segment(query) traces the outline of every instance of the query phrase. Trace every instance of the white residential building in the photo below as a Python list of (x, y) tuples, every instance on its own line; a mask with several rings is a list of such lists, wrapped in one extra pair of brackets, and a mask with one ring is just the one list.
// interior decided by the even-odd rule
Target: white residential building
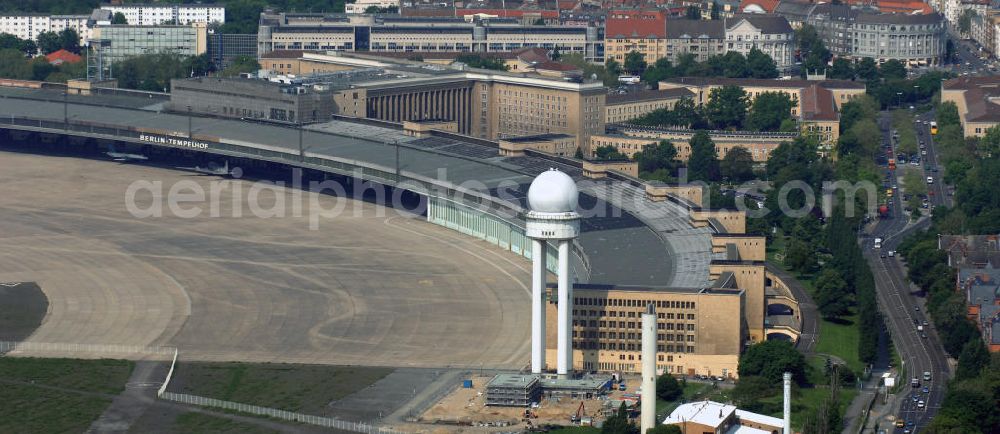
[(746, 56), (754, 47), (769, 55), (775, 62), (778, 71), (785, 71), (792, 67), (795, 47), (793, 40), (794, 36), (794, 31), (787, 20), (783, 17), (775, 15), (753, 14), (745, 14), (725, 19), (725, 36), (726, 42), (725, 51), (736, 51)]
[(112, 14), (120, 12), (124, 15), (129, 25), (157, 25), (173, 23), (180, 25), (186, 25), (198, 22), (211, 23), (215, 22), (220, 23), (225, 23), (225, 8), (221, 5), (179, 4), (159, 4), (127, 3), (129, 4), (113, 5), (105, 4), (100, 6), (101, 9), (111, 11)]
[(360, 14), (364, 13), (366, 9), (372, 6), (376, 6), (380, 8), (396, 7), (397, 11), (400, 6), (400, 0), (358, 0), (353, 3), (345, 3), (345, 12), (348, 14)]
[(39, 34), (43, 32), (60, 32), (66, 28), (73, 28), (80, 36), (80, 41), (82, 45), (92, 33), (88, 21), (89, 15), (72, 15), (14, 14), (10, 15), (0, 15), (0, 33), (5, 33), (13, 35), (21, 39), (36, 40)]

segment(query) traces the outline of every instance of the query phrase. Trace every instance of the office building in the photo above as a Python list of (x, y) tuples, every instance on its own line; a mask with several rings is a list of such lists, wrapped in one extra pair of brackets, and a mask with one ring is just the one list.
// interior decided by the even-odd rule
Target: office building
[[(572, 327), (573, 369), (587, 371), (614, 371), (636, 373), (640, 372), (641, 336), (641, 315), (647, 305), (654, 304), (657, 314), (657, 368), (658, 372), (685, 375), (712, 375), (733, 378), (738, 376), (737, 370), (739, 356), (747, 339), (747, 329), (744, 321), (745, 295), (744, 290), (732, 288), (654, 288), (588, 284), (575, 284), (572, 291), (573, 297)], [(555, 288), (550, 286), (546, 297), (548, 342), (554, 343), (556, 336), (556, 318)], [(555, 366), (556, 347), (550, 344), (547, 351), (547, 365)]]
[(228, 118), (262, 120), (292, 124), (328, 121), (334, 110), (332, 87), (345, 86), (353, 80), (369, 79), (378, 73), (372, 70), (361, 70), (350, 72), (316, 76), (306, 79), (281, 76), (266, 76), (258, 78), (239, 78), (199, 77), (188, 79), (175, 79), (171, 81), (171, 96), (167, 109), (178, 112), (190, 112)]
[[(795, 102), (800, 100), (802, 91), (808, 87), (815, 85), (830, 91), (835, 106), (839, 110), (842, 104), (866, 93), (866, 87), (864, 82), (844, 80), (824, 80), (820, 81), (800, 80), (784, 80), (752, 79), (692, 77), (681, 77), (660, 81), (658, 89), (666, 89), (685, 88), (692, 92), (694, 102), (700, 106), (708, 102), (711, 90), (728, 85), (734, 85), (743, 88), (752, 103), (754, 98), (764, 92), (784, 92)], [(799, 108), (797, 104), (790, 113), (795, 117), (799, 117)]]
[(277, 50), (331, 50), (351, 52), (473, 52), (481, 54), (516, 51), (523, 48), (536, 47), (565, 54), (570, 53), (582, 54), (587, 60), (604, 63), (604, 36), (599, 27), (541, 26), (524, 25), (513, 19), (496, 18), (467, 20), (459, 18), (411, 18), (390, 16), (309, 14), (261, 13), (258, 41), (258, 56)]
[(102, 46), (106, 47), (106, 62), (114, 63), (130, 57), (146, 54), (159, 54), (168, 53), (183, 56), (194, 56), (206, 53), (208, 43), (206, 23), (194, 23), (189, 25), (151, 25), (147, 26), (129, 25), (115, 25), (97, 26), (92, 33), (91, 41), (102, 41)]
[(954, 103), (958, 109), (964, 136), (983, 137), (987, 130), (1000, 124), (1000, 77), (994, 76), (985, 76), (983, 77), (959, 77), (942, 82), (941, 101)]
[(820, 4), (814, 7), (806, 21), (810, 25), (814, 26), (828, 49), (836, 56), (858, 59), (869, 57), (880, 63), (890, 60), (898, 60), (909, 66), (934, 66), (939, 64), (945, 52), (946, 30), (944, 18), (940, 14), (934, 13), (922, 15), (881, 13), (855, 9), (847, 5)]
[(113, 14), (122, 13), (125, 17), (128, 25), (149, 26), (167, 24), (188, 25), (194, 23), (225, 23), (225, 9), (224, 5), (200, 4), (172, 4), (150, 3), (125, 3), (121, 4), (102, 4), (99, 9), (108, 10)]
[(255, 34), (236, 34), (208, 33), (207, 51), (211, 60), (218, 70), (222, 70), (229, 66), (233, 59), (243, 56), (251, 58), (256, 58), (257, 54), (256, 47), (257, 38)]
[(629, 91), (618, 93), (611, 93), (607, 95), (605, 105), (605, 123), (608, 124), (628, 122), (657, 110), (671, 110), (677, 102), (684, 98), (690, 98), (694, 96), (689, 90), (682, 88), (655, 90)]

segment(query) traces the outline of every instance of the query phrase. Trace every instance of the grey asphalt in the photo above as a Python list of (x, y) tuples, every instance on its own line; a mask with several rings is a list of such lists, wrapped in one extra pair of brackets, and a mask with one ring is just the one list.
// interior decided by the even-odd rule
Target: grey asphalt
[[(647, 208), (677, 208), (656, 217), (673, 225), (680, 225), (684, 229), (654, 232), (649, 226), (657, 223), (649, 220), (641, 221), (625, 212), (621, 218), (586, 218), (583, 223), (584, 236), (580, 240), (592, 269), (588, 281), (595, 283), (672, 286), (690, 286), (694, 283), (707, 283), (707, 279), (690, 277), (707, 271), (710, 257), (709, 229), (692, 228), (678, 204), (641, 204), (634, 212), (645, 213)], [(310, 126), (301, 135), (306, 155), (334, 157), (371, 163), (393, 171), (397, 164), (395, 147), (390, 142), (401, 142), (398, 165), (404, 172), (450, 182), (460, 186), (489, 189), (507, 185), (520, 190), (521, 197), (513, 199), (523, 206), (523, 195), (534, 174), (552, 167), (542, 160), (525, 167), (525, 158), (469, 157), (423, 149), (419, 140), (389, 130), (339, 120)], [(21, 116), (62, 121), (65, 110), (71, 122), (86, 122), (138, 126), (187, 135), (189, 126), (195, 135), (220, 136), (235, 144), (257, 143), (299, 152), (298, 130), (281, 126), (159, 112), (151, 109), (137, 109), (141, 102), (93, 96), (86, 106), (77, 98), (64, 105), (59, 95), (49, 91), (33, 91), (0, 88), (0, 116)], [(592, 203), (594, 198), (581, 197), (581, 207), (587, 198)], [(628, 260), (622, 260), (624, 252), (628, 253)]]
[[(220, 217), (181, 218), (168, 212), (162, 217), (136, 218), (127, 211), (124, 192), (135, 179), (171, 186), (183, 181), (208, 191), (221, 180), (210, 176), (194, 176), (172, 170), (99, 161), (0, 152), (0, 181), (5, 187), (0, 199), (0, 282), (36, 281), (49, 300), (48, 315), (29, 340), (39, 342), (179, 347), (185, 360), (274, 362), (409, 367), (482, 366), (519, 370), (527, 363), (529, 318), (529, 263), (513, 253), (435, 225), (391, 213), (383, 215), (371, 204), (330, 197), (314, 197), (327, 210), (342, 200), (347, 211), (311, 230), (306, 217), (295, 217), (289, 208), (283, 218), (254, 218), (246, 198), (234, 202), (229, 193), (218, 201)], [(154, 203), (151, 195), (137, 198), (142, 207)], [(233, 218), (233, 209), (241, 209), (245, 217)], [(283, 192), (290, 208), (293, 196)], [(65, 356), (95, 356), (68, 352)]]
[[(865, 256), (874, 272), (879, 307), (888, 325), (892, 339), (903, 363), (906, 375), (898, 380), (905, 383), (901, 391), (883, 411), (882, 418), (873, 422), (884, 429), (890, 426), (890, 417), (901, 417), (905, 420), (914, 422), (917, 431), (926, 426), (939, 408), (944, 396), (946, 379), (950, 377), (950, 370), (946, 355), (932, 326), (927, 329), (927, 338), (921, 337), (913, 321), (931, 320), (926, 314), (925, 301), (914, 294), (919, 290), (907, 279), (905, 269), (899, 256), (881, 258), (881, 252), (871, 249), (871, 242), (864, 242), (863, 247)], [(893, 218), (881, 220), (875, 226), (871, 236), (884, 238), (881, 251), (895, 250), (901, 241), (913, 232), (926, 228), (931, 221), (926, 217), (918, 222), (911, 223), (902, 211), (902, 200), (895, 200), (892, 209)], [(922, 397), (926, 402), (926, 409), (918, 409), (910, 398), (909, 378), (922, 376), (924, 371), (931, 372), (933, 380), (924, 385), (929, 387), (930, 393)], [(920, 135), (928, 144), (928, 155), (924, 157), (924, 163), (937, 164), (933, 142), (928, 132), (925, 128)], [(890, 127), (888, 115), (884, 112), (879, 121), (887, 142)], [(934, 204), (947, 204), (951, 199), (945, 194), (936, 194), (932, 200)]]

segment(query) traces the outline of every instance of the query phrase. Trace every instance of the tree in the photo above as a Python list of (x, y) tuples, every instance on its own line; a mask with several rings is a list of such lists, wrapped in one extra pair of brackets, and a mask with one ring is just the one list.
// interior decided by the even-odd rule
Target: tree
[(719, 167), (718, 154), (714, 143), (708, 133), (704, 131), (698, 131), (692, 137), (689, 142), (691, 150), (691, 154), (688, 161), (688, 176), (689, 180), (697, 180), (710, 182), (718, 179), (719, 173)]
[(185, 69), (190, 70), (190, 77), (200, 76), (204, 76), (211, 72), (213, 72), (217, 69), (207, 53), (200, 55), (187, 57), (184, 61), (184, 65)]
[(662, 140), (658, 143), (652, 144), (644, 146), (642, 150), (634, 156), (639, 165), (640, 172), (650, 173), (666, 169), (671, 176), (676, 171), (677, 163), (676, 159), (677, 153), (675, 146), (667, 140)]
[(615, 60), (609, 58), (605, 64), (605, 68), (607, 73), (617, 78), (621, 74), (622, 70), (621, 65)]
[(786, 251), (784, 263), (794, 270), (803, 273), (811, 272), (817, 265), (817, 261), (815, 255), (815, 250), (807, 243), (797, 239), (794, 239), (789, 241)]
[(475, 68), (504, 71), (508, 69), (508, 68), (504, 61), (497, 57), (484, 57), (478, 54), (461, 54), (455, 58), (455, 62), (464, 63), (470, 67)]
[(80, 53), (80, 44), (79, 46), (80, 37), (76, 30), (71, 28), (66, 28), (59, 33), (60, 47), (68, 51), (78, 54)]
[(972, 19), (978, 15), (974, 9), (969, 8), (963, 10), (958, 20), (958, 30), (964, 35), (968, 35), (971, 29), (971, 25)]
[(754, 179), (753, 167), (753, 159), (751, 153), (745, 148), (741, 146), (737, 146), (730, 149), (722, 159), (720, 163), (720, 172), (723, 179), (733, 183), (740, 183)]
[(874, 80), (878, 78), (879, 74), (878, 67), (873, 58), (866, 57), (859, 61), (855, 67), (855, 75), (866, 80)]
[(982, 340), (976, 337), (967, 342), (963, 347), (962, 351), (958, 359), (958, 365), (955, 376), (955, 380), (961, 380), (975, 378), (990, 364), (990, 355)]
[(765, 79), (777, 78), (779, 74), (774, 61), (769, 55), (755, 47), (751, 49), (746, 58), (747, 70), (749, 77)]
[(628, 158), (626, 155), (619, 152), (617, 148), (611, 145), (606, 145), (597, 147), (594, 152), (594, 156), (596, 160), (627, 160)]
[(687, 7), (685, 15), (687, 19), (696, 20), (701, 20), (701, 11), (699, 7), (693, 5)]
[(735, 387), (729, 392), (734, 404), (740, 408), (749, 411), (762, 411), (767, 412), (766, 409), (759, 408), (761, 400), (774, 395), (777, 390), (776, 384), (771, 382), (767, 379), (759, 376), (741, 376)]
[(34, 41), (21, 39), (13, 35), (6, 33), (0, 33), (0, 50), (5, 49), (13, 49), (21, 51), (26, 55), (31, 56), (37, 51), (37, 47)]
[(827, 78), (834, 79), (854, 80), (855, 74), (852, 63), (847, 58), (838, 58), (833, 60), (832, 65), (827, 74)]
[(656, 383), (656, 396), (660, 399), (667, 401), (673, 401), (681, 397), (683, 390), (679, 382), (670, 373), (664, 373), (657, 378)]
[(750, 346), (740, 358), (738, 368), (740, 378), (752, 376), (758, 376), (762, 377), (771, 384), (781, 384), (783, 372), (791, 372), (797, 384), (802, 385), (808, 384), (805, 371), (806, 363), (804, 357), (789, 342), (776, 340), (768, 340)]
[(624, 68), (630, 75), (637, 76), (641, 75), (646, 68), (647, 64), (642, 53), (634, 50), (626, 54), (624, 61)]
[(254, 72), (260, 69), (260, 65), (254, 57), (250, 56), (237, 56), (220, 74), (225, 77), (231, 77), (238, 76), (243, 73), (247, 73)]
[(602, 426), (601, 431), (602, 434), (638, 434), (639, 430), (629, 418), (626, 411), (625, 403), (623, 401), (617, 412), (607, 418)]
[(754, 99), (752, 106), (746, 120), (746, 128), (753, 131), (777, 131), (781, 125), (782, 121), (790, 118), (791, 110), (795, 105), (787, 93), (781, 92), (763, 92)]
[(709, 96), (709, 101), (706, 105), (706, 110), (707, 116), (713, 126), (720, 129), (733, 128), (741, 128), (746, 117), (747, 107), (747, 96), (742, 87), (733, 85), (727, 85), (722, 87), (712, 89)]
[(647, 430), (646, 434), (682, 434), (681, 428), (677, 425), (664, 424), (660, 423), (654, 427)]
[(830, 267), (826, 267), (822, 271), (817, 279), (815, 284), (816, 292), (816, 303), (821, 313), (827, 318), (839, 318), (849, 314), (849, 294), (846, 282), (841, 277), (837, 271)]
[(49, 54), (58, 50), (61, 49), (62, 42), (59, 34), (49, 31), (42, 32), (36, 37), (38, 47), (42, 54)]
[(112, 18), (111, 24), (116, 25), (127, 25), (128, 23), (126, 16), (121, 12), (115, 12), (115, 13)]
[(882, 64), (882, 65), (879, 69), (882, 77), (888, 80), (891, 79), (905, 79), (907, 74), (905, 65), (898, 60), (892, 59)]

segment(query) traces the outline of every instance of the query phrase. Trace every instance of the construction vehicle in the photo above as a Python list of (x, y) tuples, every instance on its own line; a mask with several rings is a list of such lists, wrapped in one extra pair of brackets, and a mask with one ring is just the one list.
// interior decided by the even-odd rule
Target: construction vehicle
[(586, 416), (584, 403), (582, 400), (575, 413), (571, 415), (570, 420), (571, 423), (575, 423), (582, 422), (583, 417)]

